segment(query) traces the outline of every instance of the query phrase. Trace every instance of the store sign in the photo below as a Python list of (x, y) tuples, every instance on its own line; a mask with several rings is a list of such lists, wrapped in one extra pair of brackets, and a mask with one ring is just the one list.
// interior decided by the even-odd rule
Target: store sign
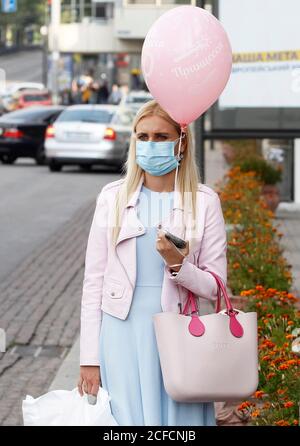
[(116, 66), (120, 68), (124, 67), (128, 67), (129, 63), (129, 58), (127, 53), (118, 53), (116, 57)]
[(229, 35), (233, 51), (233, 67), (230, 79), (219, 101), (220, 108), (239, 107), (300, 107), (300, 29), (299, 25), (300, 9), (300, 0), (294, 0), (245, 0), (219, 0), (219, 18)]
[[(72, 84), (73, 76), (73, 58), (72, 54), (60, 54), (58, 61), (58, 88), (60, 92), (66, 89), (70, 89)], [(51, 91), (53, 88), (53, 64), (52, 55), (50, 54), (48, 58), (48, 81), (47, 86)]]

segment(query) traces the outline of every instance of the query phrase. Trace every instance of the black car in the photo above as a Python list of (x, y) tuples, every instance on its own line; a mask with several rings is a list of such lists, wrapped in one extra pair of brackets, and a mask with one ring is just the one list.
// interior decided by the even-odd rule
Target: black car
[(12, 164), (19, 157), (30, 157), (35, 159), (37, 164), (41, 165), (45, 163), (45, 154), (44, 149), (45, 133), (47, 128), (60, 114), (66, 108), (63, 106), (41, 106), (37, 107), (32, 107), (8, 113), (0, 117), (0, 160), (6, 164)]

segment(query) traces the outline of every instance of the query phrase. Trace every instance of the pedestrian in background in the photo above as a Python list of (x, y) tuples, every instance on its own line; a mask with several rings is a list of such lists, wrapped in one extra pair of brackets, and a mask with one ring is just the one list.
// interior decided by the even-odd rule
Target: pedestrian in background
[(120, 89), (118, 84), (113, 84), (112, 89), (112, 91), (108, 99), (108, 103), (112, 104), (117, 105), (119, 104), (122, 98), (122, 92)]
[(98, 96), (97, 103), (102, 104), (107, 104), (109, 95), (109, 91), (108, 87), (107, 82), (106, 80), (102, 80), (100, 84), (100, 87), (98, 91)]

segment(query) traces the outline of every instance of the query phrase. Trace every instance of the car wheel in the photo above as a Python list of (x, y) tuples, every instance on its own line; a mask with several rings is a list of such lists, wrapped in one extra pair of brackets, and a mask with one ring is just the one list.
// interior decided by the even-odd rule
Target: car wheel
[(17, 157), (14, 156), (9, 154), (4, 154), (1, 156), (1, 160), (3, 164), (13, 164), (17, 158)]
[(43, 144), (37, 149), (35, 159), (37, 165), (44, 165), (46, 160), (45, 152)]
[(56, 172), (61, 171), (62, 167), (62, 164), (58, 164), (56, 161), (52, 160), (50, 160), (49, 165), (49, 167), (48, 165), (50, 171), (52, 172)]

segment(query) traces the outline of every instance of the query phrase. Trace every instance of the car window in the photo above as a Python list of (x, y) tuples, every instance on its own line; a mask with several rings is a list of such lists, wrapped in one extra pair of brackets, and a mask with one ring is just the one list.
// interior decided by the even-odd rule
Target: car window
[(42, 101), (49, 100), (49, 95), (47, 94), (39, 94), (37, 95), (33, 94), (24, 94), (24, 96), (23, 97), (25, 102)]
[(78, 109), (76, 110), (68, 110), (62, 113), (57, 120), (57, 122), (74, 122), (78, 121), (81, 122), (102, 123), (106, 124), (111, 122), (113, 116), (113, 112), (108, 110), (90, 110)]
[(53, 113), (52, 112), (49, 116), (49, 114), (43, 118), (43, 121), (48, 124), (53, 123), (58, 117), (61, 113), (63, 111), (57, 111)]

